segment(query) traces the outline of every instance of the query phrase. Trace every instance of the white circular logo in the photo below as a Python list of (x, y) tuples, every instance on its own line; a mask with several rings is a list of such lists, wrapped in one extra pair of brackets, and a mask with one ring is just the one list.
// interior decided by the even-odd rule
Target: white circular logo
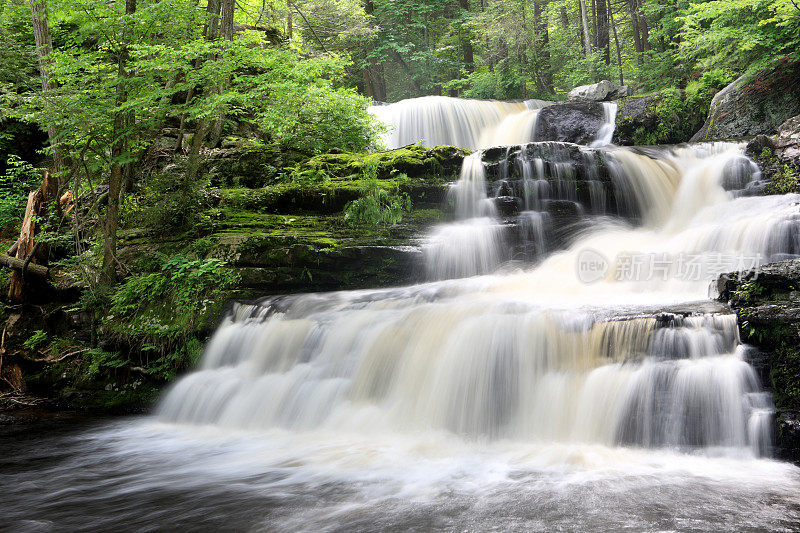
[(578, 279), (584, 283), (593, 283), (604, 278), (609, 268), (609, 264), (606, 258), (600, 253), (591, 249), (584, 249), (579, 252), (576, 265), (576, 271)]

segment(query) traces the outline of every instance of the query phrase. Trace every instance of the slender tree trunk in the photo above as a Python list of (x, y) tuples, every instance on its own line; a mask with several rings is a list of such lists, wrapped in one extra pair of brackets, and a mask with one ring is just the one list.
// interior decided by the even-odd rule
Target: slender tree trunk
[[(222, 39), (229, 42), (233, 40), (234, 26), (234, 18), (235, 0), (222, 0), (221, 11), (221, 18), (220, 35)], [(210, 147), (213, 148), (219, 144), (226, 117), (224, 110), (215, 122), (211, 136), (210, 143)], [(219, 89), (220, 94), (226, 89), (230, 82), (229, 77), (224, 80), (222, 85)]]
[[(472, 36), (471, 31), (465, 31), (463, 27), (462, 27), (459, 33), (463, 55), (463, 60), (466, 71), (470, 73), (474, 71), (474, 51), (472, 43)], [(469, 12), (469, 0), (459, 0), (460, 7), (466, 12)]]
[[(102, 276), (103, 281), (110, 284), (116, 282), (117, 244), (117, 233), (119, 218), (120, 195), (125, 175), (125, 168), (119, 161), (126, 149), (125, 128), (130, 114), (116, 110), (114, 119), (113, 132), (113, 142), (111, 150), (112, 163), (109, 182), (108, 201), (106, 212), (105, 224), (103, 264)], [(128, 51), (124, 42), (128, 37), (124, 35), (122, 44), (119, 51), (116, 96), (116, 107), (123, 105), (127, 100), (127, 74)], [(125, 0), (125, 13), (129, 16), (136, 12), (136, 0)]]
[(639, 10), (638, 17), (640, 29), (643, 52), (649, 52), (651, 48), (649, 41), (649, 30), (647, 18), (646, 14), (642, 10), (642, 4), (637, 1)]
[(591, 46), (589, 26), (588, 21), (588, 17), (585, 0), (579, 0), (579, 6), (581, 18), (581, 22), (583, 31), (583, 38), (586, 56), (589, 57), (591, 54)]
[(293, 6), (291, 2), (287, 0), (287, 13), (286, 34), (287, 42), (291, 42), (293, 37)]
[[(16, 243), (16, 258), (24, 261), (25, 266), (34, 260), (46, 265), (48, 253), (47, 247), (34, 242), (38, 229), (37, 221), (46, 216), (48, 203), (58, 199), (59, 182), (45, 169), (41, 187), (29, 194), (25, 215), (22, 224), (19, 237)], [(30, 9), (40, 75), (42, 82), (42, 94), (46, 106), (50, 106), (48, 101), (49, 93), (56, 87), (51, 75), (51, 60), (52, 42), (47, 12), (46, 0), (31, 0)], [(24, 301), (29, 285), (25, 278), (25, 269), (13, 269), (9, 289), (9, 298), (13, 301)], [(57, 130), (51, 124), (48, 128), (48, 137), (53, 150), (53, 171), (58, 172), (64, 164), (57, 142)]]
[(553, 88), (552, 71), (550, 62), (549, 39), (548, 26), (543, 12), (546, 5), (546, 0), (534, 0), (534, 26), (536, 59), (536, 63), (540, 72), (540, 89), (544, 92), (549, 93), (553, 93)]
[[(214, 40), (218, 34), (220, 13), (221, 7), (220, 0), (208, 0), (206, 8), (208, 17), (208, 21), (203, 30), (203, 34), (206, 40)], [(187, 116), (184, 112), (181, 116), (178, 139), (176, 146), (176, 152), (181, 152), (184, 148), (183, 144), (186, 134), (186, 128)], [(185, 103), (188, 106), (195, 96), (195, 92), (194, 87), (190, 87), (187, 92)], [(198, 69), (202, 61), (198, 59), (194, 63), (194, 68)]]
[(614, 38), (616, 48), (616, 52), (618, 64), (619, 72), (620, 85), (624, 85), (623, 69), (621, 59), (621, 49), (617, 31), (613, 13), (613, 9), (611, 4), (609, 2), (609, 17)]
[[(48, 18), (46, 0), (30, 0), (30, 7), (40, 75), (42, 82), (42, 92), (46, 105), (49, 93), (56, 87), (51, 75), (51, 61), (52, 41)], [(58, 172), (63, 166), (62, 156), (57, 145), (57, 130), (51, 124), (48, 128), (48, 135), (50, 143), (53, 148), (53, 172)]]
[(639, 26), (637, 0), (628, 0), (628, 6), (631, 18), (631, 26), (634, 42), (634, 48), (637, 54), (637, 58), (640, 62), (643, 50)]
[(610, 64), (610, 48), (608, 10), (608, 0), (596, 0), (597, 16), (597, 49), (603, 51), (603, 56), (606, 64)]
[[(373, 58), (369, 57), (371, 47), (374, 42), (370, 42), (365, 52), (365, 65), (364, 69), (365, 87), (365, 91), (368, 96), (372, 97), (374, 101), (386, 102), (386, 81), (383, 64), (378, 62)], [(371, 0), (367, 0), (364, 5), (364, 10), (367, 15), (373, 15), (375, 8), (374, 4)]]

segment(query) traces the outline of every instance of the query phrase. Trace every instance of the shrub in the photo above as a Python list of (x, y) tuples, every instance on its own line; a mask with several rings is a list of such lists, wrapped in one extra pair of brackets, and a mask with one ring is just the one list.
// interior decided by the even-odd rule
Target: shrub
[(388, 191), (382, 188), (377, 180), (370, 180), (362, 190), (362, 196), (346, 205), (344, 212), (345, 221), (351, 225), (366, 224), (372, 225), (385, 224), (397, 224), (402, 220), (403, 212), (411, 210), (411, 201), (408, 194), (395, 191)]

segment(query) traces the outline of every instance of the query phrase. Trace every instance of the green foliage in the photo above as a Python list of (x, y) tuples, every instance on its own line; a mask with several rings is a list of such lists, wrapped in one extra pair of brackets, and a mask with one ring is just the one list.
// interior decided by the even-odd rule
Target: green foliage
[[(763, 297), (766, 291), (762, 285), (756, 280), (741, 280), (732, 292), (732, 296), (742, 304), (740, 305), (748, 305)], [(744, 328), (749, 326), (748, 322), (744, 321), (742, 325)]]
[(215, 259), (195, 259), (182, 255), (175, 255), (168, 257), (159, 255), (160, 271), (131, 276), (113, 290), (110, 297), (111, 306), (103, 323), (124, 334), (142, 336), (163, 344), (185, 337), (197, 329), (206, 326), (215, 319), (228, 292), (238, 281), (238, 276), (228, 268), (225, 262)]
[(46, 342), (48, 337), (46, 332), (42, 330), (35, 330), (30, 337), (23, 342), (23, 346), (29, 350), (33, 351), (40, 347)]
[(411, 200), (408, 194), (385, 190), (376, 179), (371, 179), (363, 189), (361, 197), (351, 202), (345, 207), (344, 214), (345, 221), (352, 225), (365, 224), (369, 225), (388, 224), (398, 224), (402, 219), (403, 213), (411, 210)]
[(129, 366), (132, 363), (118, 352), (111, 352), (95, 348), (87, 351), (84, 357), (85, 365), (84, 374), (83, 378), (88, 381), (98, 377), (104, 369), (112, 368), (113, 369)]
[(21, 223), (26, 207), (29, 187), (38, 178), (38, 172), (28, 163), (13, 155), (7, 160), (7, 169), (4, 174), (0, 175), (0, 228), (14, 228)]
[(200, 221), (208, 181), (202, 178), (191, 180), (183, 169), (153, 174), (144, 180), (140, 203), (133, 197), (128, 197), (123, 214), (134, 225), (152, 228), (160, 233), (169, 233), (189, 228)]
[(800, 43), (800, 8), (791, 0), (711, 0), (690, 5), (679, 19), (682, 24), (680, 54), (682, 59), (704, 69), (720, 67), (739, 72), (765, 65), (775, 58), (796, 51)]
[(767, 191), (771, 194), (786, 194), (798, 192), (800, 185), (800, 172), (797, 168), (793, 167), (788, 164), (780, 164), (776, 166), (776, 170), (768, 187)]

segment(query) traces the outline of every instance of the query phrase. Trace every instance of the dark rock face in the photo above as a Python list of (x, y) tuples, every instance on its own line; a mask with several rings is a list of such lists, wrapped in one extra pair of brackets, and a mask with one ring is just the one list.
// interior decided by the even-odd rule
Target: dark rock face
[(771, 137), (764, 135), (758, 135), (749, 142), (746, 149), (746, 154), (754, 160), (762, 171), (762, 179), (766, 183), (765, 192), (769, 194), (782, 194), (800, 191), (800, 114), (784, 122), (778, 129), (778, 133)]
[(748, 73), (736, 80), (717, 94), (712, 101), (708, 117), (702, 128), (692, 137), (691, 141), (706, 141), (747, 137), (762, 134), (770, 135), (775, 133), (780, 125), (793, 116), (800, 114), (800, 62), (783, 59), (752, 75)]
[(765, 386), (772, 389), (776, 412), (776, 443), (778, 456), (796, 462), (800, 461), (800, 259), (793, 259), (764, 265), (758, 273), (751, 272), (740, 275), (732, 274), (721, 276), (718, 282), (721, 300), (727, 300), (738, 316), (742, 341), (760, 348), (758, 369)]
[(603, 80), (598, 83), (576, 87), (569, 92), (567, 97), (569, 101), (581, 102), (592, 101), (596, 102), (614, 100), (632, 95), (632, 90), (628, 85), (619, 86), (613, 82), (608, 80)]
[(535, 141), (550, 141), (567, 142), (587, 145), (596, 139), (597, 134), (605, 122), (605, 115), (603, 105), (597, 102), (570, 102), (556, 104), (543, 108), (538, 115), (534, 135)]

